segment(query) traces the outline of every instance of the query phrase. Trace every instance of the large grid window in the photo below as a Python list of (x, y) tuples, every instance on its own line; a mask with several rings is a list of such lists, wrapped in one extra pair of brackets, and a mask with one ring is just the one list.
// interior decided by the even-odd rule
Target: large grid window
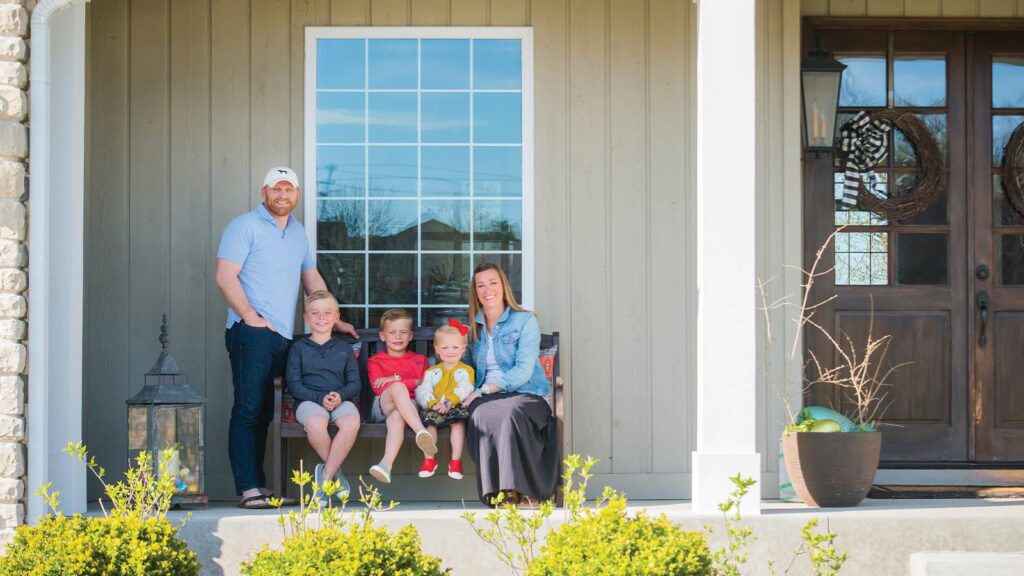
[(307, 30), (306, 131), (306, 221), (322, 276), (342, 304), (344, 317), (359, 327), (375, 327), (386, 308), (406, 307), (421, 326), (445, 324), (451, 316), (466, 321), (470, 277), (473, 267), (483, 260), (498, 263), (506, 270), (518, 298), (531, 305), (532, 296), (532, 49), (529, 29), (423, 29), (311, 28)]

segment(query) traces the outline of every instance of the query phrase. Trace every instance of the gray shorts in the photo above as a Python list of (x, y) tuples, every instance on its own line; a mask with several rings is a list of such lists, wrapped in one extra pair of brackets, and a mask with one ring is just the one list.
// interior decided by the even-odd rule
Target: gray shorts
[(304, 425), (310, 417), (321, 416), (335, 422), (344, 416), (348, 414), (359, 416), (358, 408), (351, 401), (345, 401), (332, 411), (328, 412), (322, 405), (309, 401), (302, 401), (295, 410), (295, 414), (296, 420)]

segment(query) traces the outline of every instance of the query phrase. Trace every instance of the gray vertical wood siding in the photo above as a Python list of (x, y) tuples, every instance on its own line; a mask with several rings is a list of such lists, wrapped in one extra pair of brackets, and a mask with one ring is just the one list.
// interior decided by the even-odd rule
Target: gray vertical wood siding
[[(686, 497), (692, 432), (695, 306), (693, 222), (693, 4), (672, 0), (94, 0), (89, 6), (89, 63), (85, 381), (86, 440), (113, 475), (121, 471), (126, 451), (124, 399), (135, 393), (157, 355), (160, 314), (171, 317), (172, 349), (196, 389), (207, 397), (208, 487), (213, 499), (234, 497), (226, 455), (227, 425), (232, 393), (222, 330), (226, 308), (212, 278), (219, 235), (231, 218), (253, 208), (259, 201), (258, 185), (267, 166), (282, 163), (303, 166), (303, 30), (306, 25), (533, 26), (535, 42), (536, 125), (535, 152), (536, 307), (544, 330), (561, 330), (563, 371), (570, 385), (567, 448), (598, 458), (600, 478), (639, 497)], [(378, 442), (360, 441), (345, 468), (360, 474), (383, 450)], [(472, 496), (472, 482), (441, 482), (418, 494), (425, 498)], [(418, 456), (406, 450), (395, 471), (409, 475), (419, 467)], [(310, 458), (299, 441), (292, 450)]]

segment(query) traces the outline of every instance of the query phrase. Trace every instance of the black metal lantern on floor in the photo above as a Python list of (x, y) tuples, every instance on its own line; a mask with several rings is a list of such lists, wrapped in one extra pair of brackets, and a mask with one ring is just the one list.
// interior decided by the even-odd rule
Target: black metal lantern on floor
[(141, 452), (146, 451), (151, 455), (154, 474), (159, 474), (161, 464), (174, 481), (176, 490), (171, 500), (171, 505), (190, 504), (208, 504), (208, 498), (205, 493), (204, 436), (204, 399), (189, 386), (184, 372), (170, 354), (166, 314), (164, 315), (160, 338), (162, 350), (154, 366), (146, 373), (142, 390), (126, 402), (128, 413), (128, 450), (129, 466), (133, 465)]
[(837, 113), (842, 73), (847, 67), (835, 59), (830, 51), (812, 50), (801, 63), (801, 86), (802, 90), (805, 148), (809, 151), (831, 151), (834, 143)]

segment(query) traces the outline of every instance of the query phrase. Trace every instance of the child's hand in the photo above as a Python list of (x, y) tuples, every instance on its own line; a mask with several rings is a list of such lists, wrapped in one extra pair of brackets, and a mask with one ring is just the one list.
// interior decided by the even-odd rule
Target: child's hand
[(342, 400), (340, 396), (337, 392), (331, 392), (324, 398), (323, 405), (327, 410), (332, 411), (336, 408), (341, 404)]
[(450, 405), (447, 399), (443, 399), (436, 404), (435, 405), (434, 410), (441, 414), (445, 414), (450, 410)]

